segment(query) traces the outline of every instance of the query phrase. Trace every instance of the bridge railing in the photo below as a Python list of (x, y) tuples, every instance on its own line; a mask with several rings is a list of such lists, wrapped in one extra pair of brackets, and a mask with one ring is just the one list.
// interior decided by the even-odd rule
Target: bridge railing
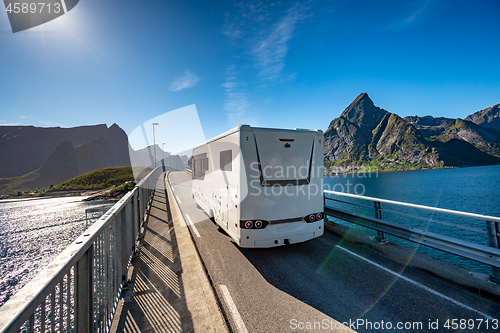
[(72, 243), (47, 266), (0, 308), (0, 332), (44, 332), (48, 329), (52, 332), (105, 332), (109, 330), (121, 290), (126, 283), (127, 270), (130, 263), (141, 228), (145, 220), (157, 179), (164, 170), (161, 166), (152, 171), (100, 218)]
[[(325, 213), (330, 216), (378, 231), (375, 240), (383, 243), (387, 242), (386, 233), (403, 239), (443, 251), (484, 264), (491, 266), (492, 270), (491, 280), (500, 284), (500, 235), (499, 231), (500, 217), (496, 217), (413, 204), (334, 191), (324, 190)], [(488, 246), (474, 242), (453, 237), (430, 231), (426, 228), (420, 228), (388, 220), (387, 214), (393, 214), (415, 221), (424, 221), (423, 226), (433, 223), (464, 230), (468, 233), (481, 234), (487, 239)], [(479, 227), (474, 227), (435, 219), (434, 216), (422, 216), (391, 209), (382, 209), (381, 203), (395, 206), (411, 208), (413, 210), (450, 215), (458, 217), (483, 221)], [(359, 201), (349, 201), (343, 198), (351, 198), (371, 202), (371, 204), (364, 204)], [(348, 205), (352, 208), (346, 211), (338, 206)], [(385, 218), (381, 218), (383, 212)]]

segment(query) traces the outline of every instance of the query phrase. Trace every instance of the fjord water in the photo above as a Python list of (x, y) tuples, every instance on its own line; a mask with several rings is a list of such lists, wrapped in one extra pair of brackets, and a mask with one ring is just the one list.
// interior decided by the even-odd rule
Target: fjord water
[[(387, 172), (325, 176), (324, 189), (404, 202), (409, 203), (486, 215), (500, 217), (500, 165), (490, 166), (415, 171)], [(427, 212), (409, 208), (381, 203), (382, 208), (424, 217), (427, 220), (417, 220), (391, 213), (383, 212), (382, 217), (387, 220), (485, 245), (488, 245), (487, 234), (456, 228), (434, 222), (438, 221), (457, 224), (486, 231), (485, 221), (437, 213)], [(483, 265), (439, 251), (420, 246), (419, 251), (486, 274), (492, 274), (489, 266)], [(373, 202), (343, 197), (329, 196), (336, 199), (369, 206), (365, 208), (328, 201), (331, 206), (353, 211), (374, 217)], [(388, 236), (390, 241), (412, 247), (417, 246), (409, 242), (401, 241), (395, 237)], [(360, 227), (354, 227), (373, 235), (376, 233)]]
[[(86, 220), (85, 209), (106, 204), (105, 202), (82, 202), (83, 197), (66, 197), (64, 198), (28, 199), (0, 200), (0, 306), (6, 302), (14, 293), (27, 283), (86, 229)], [(88, 213), (89, 223), (94, 221), (103, 213)]]

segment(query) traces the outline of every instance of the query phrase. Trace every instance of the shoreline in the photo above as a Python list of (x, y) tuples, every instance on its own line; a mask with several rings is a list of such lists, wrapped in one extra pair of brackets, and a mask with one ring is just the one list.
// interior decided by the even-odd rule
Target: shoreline
[(332, 172), (324, 172), (324, 176), (341, 176), (353, 174), (377, 173), (401, 172), (416, 171), (423, 171), (436, 170), (449, 169), (470, 168), (477, 167), (494, 166), (499, 164), (494, 164), (490, 165), (468, 166), (448, 166), (436, 168), (430, 168), (408, 169), (388, 169), (390, 170), (385, 169), (369, 170), (365, 171), (361, 171), (361, 169), (352, 169), (346, 172), (340, 172), (336, 173)]
[(500, 164), (488, 164), (486, 165), (475, 165), (453, 166), (446, 166), (438, 168), (432, 168), (412, 169), (390, 170), (380, 169), (376, 170), (360, 171), (354, 171), (353, 173), (353, 169), (346, 172), (340, 172), (336, 173), (332, 172), (328, 173), (324, 172), (323, 175), (325, 177), (341, 177), (339, 176), (345, 177), (349, 175), (358, 175), (374, 173), (374, 174), (384, 172), (396, 172), (419, 171), (441, 170), (454, 169), (478, 168), (489, 167), (500, 166)]
[(46, 199), (68, 197), (87, 197), (81, 200), (84, 201), (117, 201), (121, 199), (128, 191), (112, 191), (115, 189), (97, 190), (73, 190), (51, 191), (43, 193), (38, 193), (26, 195), (18, 196), (0, 195), (0, 200), (19, 199), (23, 200), (36, 199)]
[[(348, 171), (342, 172), (331, 172), (334, 167), (326, 168), (325, 166), (324, 176), (330, 176), (332, 175), (337, 176), (349, 174), (377, 173), (380, 172), (396, 172), (419, 171), (437, 170), (446, 169), (461, 169), (466, 168), (487, 167), (498, 166), (499, 164), (487, 164), (483, 165), (471, 165), (449, 166), (436, 167), (422, 168), (395, 169), (380, 169), (363, 171), (362, 167), (367, 165), (363, 165), (359, 169), (358, 166), (352, 167)], [(342, 167), (338, 167), (336, 168), (342, 169)]]

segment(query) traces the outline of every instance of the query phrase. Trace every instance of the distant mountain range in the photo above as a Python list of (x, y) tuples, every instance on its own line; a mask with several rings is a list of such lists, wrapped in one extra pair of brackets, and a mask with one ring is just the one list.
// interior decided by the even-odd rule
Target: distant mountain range
[[(37, 188), (44, 188), (66, 181), (84, 173), (106, 167), (141, 165), (148, 167), (154, 165), (153, 152), (153, 147), (149, 147), (136, 151), (129, 145), (127, 134), (118, 125), (114, 124), (108, 128), (105, 124), (92, 126), (85, 126), (70, 128), (42, 128), (31, 126), (0, 126), (0, 194), (5, 194), (17, 191), (33, 190)], [(180, 170), (185, 167), (180, 156), (165, 153), (165, 165)], [(163, 152), (157, 145), (157, 165), (160, 166)]]
[(333, 120), (325, 133), (325, 143), (324, 152), (326, 169), (332, 173), (375, 169), (384, 170), (409, 170), (448, 167), (500, 164), (500, 123), (499, 104), (472, 114), (464, 120), (429, 116), (424, 117), (412, 116), (403, 118), (376, 106), (366, 93), (362, 93), (349, 105), (339, 117)]
[[(135, 151), (129, 145), (129, 150), (131, 158), (132, 166), (154, 166), (154, 159), (153, 157), (155, 153), (154, 146), (149, 146), (145, 148)], [(185, 166), (183, 162), (184, 158), (187, 162), (187, 156), (183, 155), (184, 156), (172, 155), (168, 152), (164, 152), (156, 143), (157, 167), (162, 165), (163, 158), (165, 166), (170, 167), (177, 170), (183, 170)]]

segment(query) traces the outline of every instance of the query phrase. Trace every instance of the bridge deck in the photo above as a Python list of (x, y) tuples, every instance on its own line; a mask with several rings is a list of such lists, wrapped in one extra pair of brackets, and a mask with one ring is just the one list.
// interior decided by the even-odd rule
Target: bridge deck
[(168, 190), (165, 185), (164, 174), (158, 180), (148, 219), (145, 227), (143, 240), (139, 256), (133, 260), (129, 275), (131, 279), (129, 291), (123, 293), (122, 298), (119, 303), (111, 332), (222, 332), (227, 331), (225, 323), (217, 305), (214, 295), (191, 239), (187, 228), (180, 225), (176, 210), (169, 202)]

